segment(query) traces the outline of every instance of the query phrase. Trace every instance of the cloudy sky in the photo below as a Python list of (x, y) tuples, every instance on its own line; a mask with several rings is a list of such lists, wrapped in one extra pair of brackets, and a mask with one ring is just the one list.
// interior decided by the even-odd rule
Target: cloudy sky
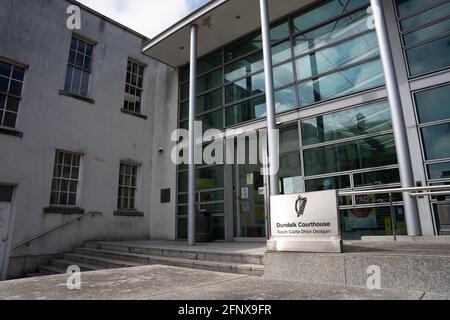
[(208, 1), (209, 0), (78, 0), (83, 4), (133, 29), (151, 38), (152, 37), (163, 31), (177, 21)]

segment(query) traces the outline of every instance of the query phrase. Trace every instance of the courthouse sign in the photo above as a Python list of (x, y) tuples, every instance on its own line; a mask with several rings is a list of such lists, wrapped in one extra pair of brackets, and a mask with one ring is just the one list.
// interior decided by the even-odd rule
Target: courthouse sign
[(270, 198), (270, 216), (271, 234), (268, 243), (268, 251), (274, 251), (318, 252), (342, 252), (342, 242), (339, 219), (339, 215), (338, 194), (336, 190), (288, 195), (274, 196)]

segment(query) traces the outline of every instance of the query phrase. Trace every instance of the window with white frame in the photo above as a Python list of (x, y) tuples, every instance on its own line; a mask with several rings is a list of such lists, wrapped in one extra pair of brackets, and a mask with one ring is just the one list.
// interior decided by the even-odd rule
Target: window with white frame
[(136, 204), (137, 186), (137, 178), (139, 165), (125, 162), (121, 162), (120, 167), (119, 178), (118, 201), (118, 210), (137, 210)]
[(72, 37), (68, 64), (66, 76), (65, 86), (64, 90), (68, 92), (86, 97), (88, 93), (89, 80), (92, 69), (92, 59), (94, 46), (93, 44), (79, 38), (74, 35)]
[(143, 86), (144, 76), (144, 71), (145, 67), (141, 64), (140, 64), (130, 59), (128, 61), (125, 91), (124, 110), (139, 114), (141, 113), (142, 97)]
[(0, 60), (0, 127), (15, 128), (19, 109), (19, 105), (21, 100), (21, 96), (25, 71), (25, 68)]
[(81, 158), (81, 154), (72, 152), (58, 150), (56, 151), (52, 187), (50, 204), (54, 206), (77, 206), (77, 195), (79, 190)]

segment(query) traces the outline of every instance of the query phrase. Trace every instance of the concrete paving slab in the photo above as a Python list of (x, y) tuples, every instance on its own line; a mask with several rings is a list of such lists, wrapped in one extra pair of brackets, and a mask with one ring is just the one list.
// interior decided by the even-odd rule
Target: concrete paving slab
[(165, 266), (154, 265), (142, 267), (88, 272), (81, 274), (82, 285), (81, 290), (70, 290), (66, 288), (67, 275), (58, 275), (46, 277), (8, 281), (0, 283), (0, 299), (17, 300), (171, 300), (301, 300), (314, 300), (318, 299), (329, 300), (394, 299), (411, 300), (444, 298), (420, 292), (413, 291), (371, 290), (334, 285), (316, 284), (306, 284), (288, 281), (268, 280), (262, 278)]
[(255, 254), (264, 255), (266, 251), (266, 243), (264, 242), (253, 243), (245, 242), (221, 242), (199, 243), (192, 247), (188, 246), (187, 242), (183, 241), (172, 241), (145, 240), (141, 241), (125, 241), (109, 242), (105, 241), (101, 242), (90, 242), (90, 244), (108, 245), (135, 248), (149, 248), (165, 250), (179, 250), (197, 252), (210, 252), (219, 253), (242, 254)]

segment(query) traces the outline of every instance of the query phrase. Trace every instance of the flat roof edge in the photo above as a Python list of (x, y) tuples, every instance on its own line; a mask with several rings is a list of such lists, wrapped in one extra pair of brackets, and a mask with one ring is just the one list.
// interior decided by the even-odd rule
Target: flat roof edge
[(200, 8), (183, 18), (173, 25), (159, 34), (154, 37), (145, 43), (144, 42), (143, 50), (144, 52), (150, 49), (166, 38), (183, 28), (192, 23), (199, 18), (223, 4), (229, 0), (213, 0), (200, 7)]

